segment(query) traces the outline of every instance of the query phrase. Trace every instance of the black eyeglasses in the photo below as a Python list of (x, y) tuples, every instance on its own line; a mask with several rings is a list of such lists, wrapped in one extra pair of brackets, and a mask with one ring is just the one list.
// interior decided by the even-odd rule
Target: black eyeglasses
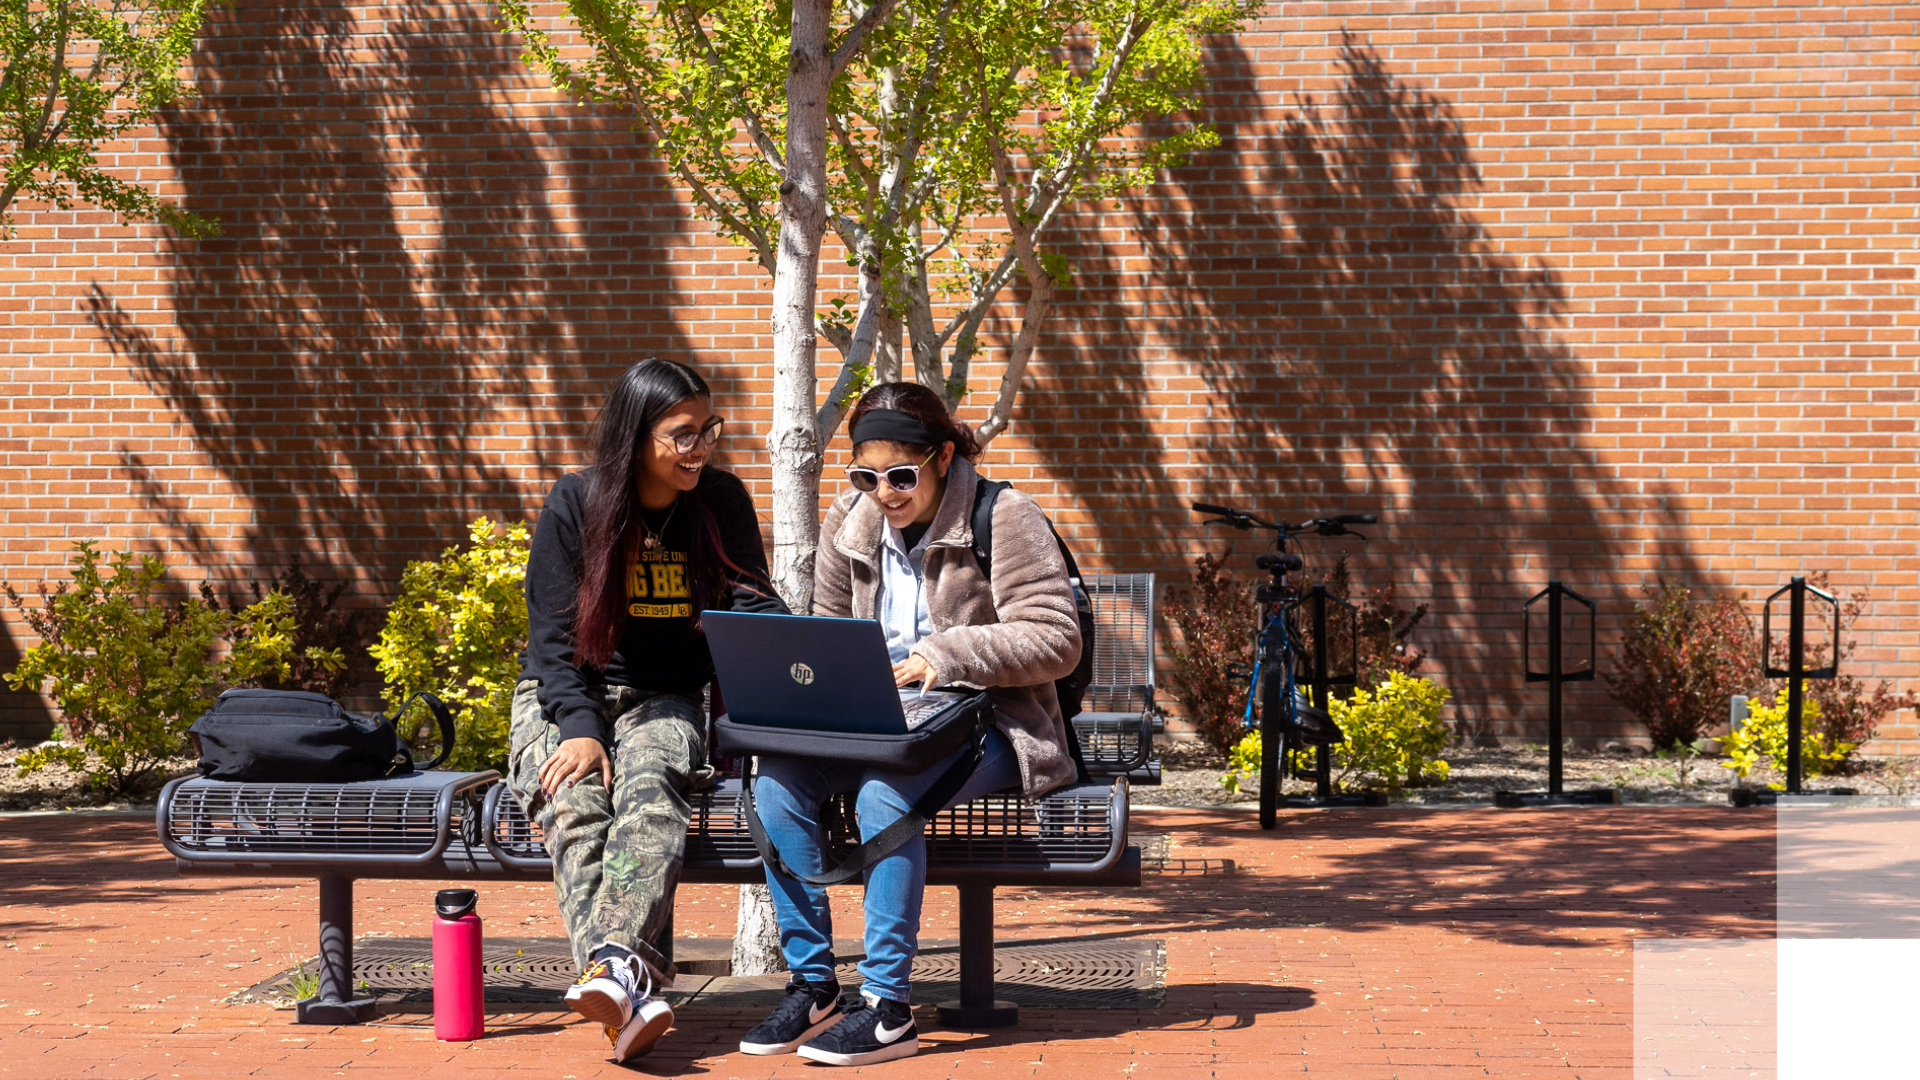
[(650, 432), (655, 438), (671, 445), (675, 452), (682, 455), (692, 452), (696, 447), (709, 448), (716, 444), (720, 436), (724, 419), (716, 416), (698, 431), (678, 434), (669, 436), (658, 432)]
[(890, 467), (882, 473), (873, 469), (859, 466), (849, 466), (846, 470), (849, 480), (858, 491), (871, 493), (876, 490), (883, 475), (888, 485), (893, 491), (904, 494), (912, 492), (917, 486), (919, 473), (939, 450), (935, 449), (919, 465), (901, 465)]

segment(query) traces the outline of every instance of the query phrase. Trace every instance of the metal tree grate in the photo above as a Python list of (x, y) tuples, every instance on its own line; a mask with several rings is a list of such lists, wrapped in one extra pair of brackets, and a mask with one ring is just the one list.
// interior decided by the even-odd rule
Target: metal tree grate
[[(1162, 941), (1130, 939), (1062, 941), (1005, 944), (996, 949), (994, 997), (1025, 1007), (1052, 1009), (1126, 1009), (1157, 1008), (1164, 1003), (1165, 951)], [(913, 995), (916, 1005), (958, 999), (960, 958), (957, 946), (923, 949), (912, 966)], [(852, 965), (843, 965), (839, 974), (845, 986), (859, 983)]]
[[(578, 974), (567, 941), (543, 938), (486, 938), (483, 947), (485, 998), (488, 1003), (558, 1005), (565, 990), (574, 982)], [(430, 938), (365, 938), (354, 943), (353, 984), (381, 1004), (431, 1004), (433, 979)], [(255, 985), (236, 997), (239, 1001), (293, 1001), (302, 967), (296, 967)], [(317, 960), (308, 960), (303, 966), (306, 972), (318, 971)]]
[[(1132, 939), (1115, 941), (1055, 941), (1005, 944), (996, 951), (996, 997), (1026, 1007), (1057, 1009), (1155, 1008), (1164, 1002), (1165, 950), (1162, 941)], [(561, 997), (577, 976), (569, 946), (564, 940), (545, 938), (488, 938), (483, 951), (486, 1002), (497, 1005), (531, 1005), (561, 1008)], [(367, 938), (354, 943), (354, 985), (388, 1011), (415, 1012), (432, 1007), (431, 941), (425, 938)], [(678, 1008), (694, 1002), (722, 1007), (743, 1006), (759, 1000), (777, 1001), (781, 990), (766, 979), (682, 976), (668, 999)], [(915, 960), (912, 973), (915, 1002), (923, 1004), (958, 998), (959, 960), (958, 945), (930, 943)], [(291, 1002), (296, 996), (300, 967), (278, 974), (234, 996), (234, 1003)], [(838, 969), (844, 987), (853, 990), (861, 982), (852, 961)], [(304, 971), (317, 971), (316, 962), (308, 960)]]

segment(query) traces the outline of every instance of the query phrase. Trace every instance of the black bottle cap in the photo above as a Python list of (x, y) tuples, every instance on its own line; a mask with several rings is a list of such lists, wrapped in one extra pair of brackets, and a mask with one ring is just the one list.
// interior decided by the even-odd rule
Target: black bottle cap
[(473, 912), (477, 903), (477, 891), (470, 889), (449, 889), (436, 892), (435, 909), (439, 917), (450, 920), (457, 920)]

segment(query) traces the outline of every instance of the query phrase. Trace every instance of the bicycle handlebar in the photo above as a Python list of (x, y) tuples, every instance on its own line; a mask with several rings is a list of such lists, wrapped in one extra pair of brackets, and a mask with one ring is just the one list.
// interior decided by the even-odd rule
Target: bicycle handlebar
[(1344, 526), (1377, 523), (1378, 517), (1374, 514), (1346, 514), (1314, 519), (1301, 523), (1275, 522), (1265, 520), (1249, 512), (1237, 510), (1229, 506), (1194, 501), (1190, 507), (1195, 513), (1207, 515), (1213, 520), (1208, 523), (1226, 524), (1243, 531), (1257, 528), (1278, 532), (1302, 532), (1313, 531), (1325, 536), (1348, 535), (1359, 535), (1348, 531)]

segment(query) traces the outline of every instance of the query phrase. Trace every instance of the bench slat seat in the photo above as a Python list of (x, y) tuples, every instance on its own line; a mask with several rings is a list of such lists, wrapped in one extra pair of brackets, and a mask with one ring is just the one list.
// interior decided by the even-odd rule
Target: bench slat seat
[(497, 772), (429, 772), (388, 780), (346, 784), (253, 783), (192, 779), (167, 784), (156, 811), (162, 844), (182, 862), (206, 864), (271, 862), (297, 865), (424, 866), (438, 865), (450, 842), (471, 833), (480, 809), (478, 795), (500, 778)]
[[(162, 791), (156, 813), (158, 835), (182, 874), (318, 878), (320, 898), (319, 993), (296, 1006), (297, 1023), (353, 1024), (373, 1017), (374, 1001), (352, 997), (352, 889), (356, 878), (397, 879), (551, 880), (551, 865), (542, 841), (496, 772), (427, 772), (402, 779), (361, 784), (253, 784), (190, 778), (172, 781)], [(960, 893), (961, 999), (939, 1006), (943, 1021), (955, 1027), (987, 1027), (1014, 1023), (1018, 1010), (993, 998), (993, 890), (1001, 885), (1134, 887), (1142, 883), (1139, 850), (1127, 844), (1128, 783), (1121, 779), (1069, 787), (1033, 803), (1013, 793), (991, 795), (945, 812), (929, 823), (929, 884), (957, 886)], [(765, 877), (741, 813), (740, 783), (736, 778), (690, 796), (693, 813), (682, 880), (691, 883), (756, 883)], [(829, 850), (846, 850), (857, 833), (849, 798), (829, 817)]]
[[(1127, 801), (1126, 785), (1106, 782), (1077, 785), (1047, 795), (1037, 805), (1013, 792), (990, 795), (950, 809), (934, 818), (927, 827), (930, 882), (955, 885), (977, 873), (1046, 878), (1049, 882), (1066, 875), (1103, 875), (1119, 861), (1125, 849)], [(741, 813), (740, 780), (730, 779), (693, 798), (694, 817), (689, 830), (686, 863), (689, 870), (720, 867), (758, 872), (762, 866)], [(549, 874), (551, 865), (538, 830), (502, 784), (488, 793), (483, 820), (488, 847), (500, 864), (535, 874)], [(850, 795), (838, 797), (826, 816), (829, 855), (837, 859), (852, 848), (858, 835)]]
[[(741, 813), (740, 780), (727, 778), (714, 787), (688, 796), (692, 812), (685, 856), (686, 873), (697, 875), (729, 873), (744, 881), (762, 881), (762, 864)], [(539, 829), (528, 819), (504, 783), (490, 789), (484, 805), (482, 830), (489, 853), (504, 866), (536, 876), (551, 877), (551, 863)], [(693, 881), (711, 880), (704, 877), (684, 877)]]

